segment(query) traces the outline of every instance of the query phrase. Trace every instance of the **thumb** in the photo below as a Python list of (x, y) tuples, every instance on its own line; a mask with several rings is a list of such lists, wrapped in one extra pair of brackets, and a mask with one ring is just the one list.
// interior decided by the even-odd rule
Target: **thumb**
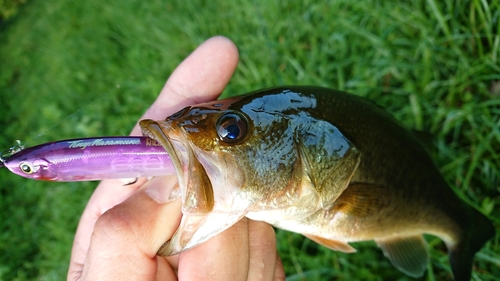
[[(109, 210), (100, 217), (95, 226), (92, 236), (89, 250), (82, 273), (82, 280), (155, 280), (158, 270), (157, 251), (165, 241), (169, 240), (177, 228), (181, 218), (181, 203), (179, 199), (168, 203), (170, 193), (177, 181), (175, 176), (156, 177), (145, 184), (142, 190), (125, 201)], [(164, 275), (164, 269), (160, 269)]]

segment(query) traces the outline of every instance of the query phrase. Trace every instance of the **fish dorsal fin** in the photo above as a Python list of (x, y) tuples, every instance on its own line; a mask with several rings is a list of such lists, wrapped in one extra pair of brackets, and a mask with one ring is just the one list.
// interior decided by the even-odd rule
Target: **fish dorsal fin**
[(378, 185), (362, 183), (351, 183), (336, 200), (333, 205), (332, 208), (334, 212), (339, 212), (360, 217), (371, 215), (378, 212), (381, 209), (388, 204), (387, 199), (387, 189)]
[(414, 278), (421, 277), (425, 272), (429, 258), (427, 244), (422, 235), (415, 235), (417, 236), (400, 237), (396, 237), (385, 239), (379, 239), (375, 240), (377, 244), (382, 250), (384, 254), (391, 262), (395, 267), (404, 273)]
[(357, 251), (353, 247), (348, 244), (348, 243), (336, 240), (330, 239), (325, 238), (313, 235), (305, 234), (304, 235), (304, 236), (321, 245), (333, 250), (342, 252), (347, 253), (354, 253)]

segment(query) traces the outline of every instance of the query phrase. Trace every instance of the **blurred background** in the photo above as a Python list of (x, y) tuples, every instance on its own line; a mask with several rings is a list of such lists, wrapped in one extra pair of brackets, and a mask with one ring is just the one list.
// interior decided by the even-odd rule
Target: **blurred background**
[[(238, 45), (241, 58), (236, 73), (224, 92), (225, 96), (244, 93), (261, 88), (287, 84), (318, 85), (346, 91), (369, 98), (382, 106), (408, 128), (424, 132), (428, 137), (431, 154), (450, 185), (464, 200), (491, 218), (498, 230), (500, 222), (500, 1), (464, 0), (364, 1), (258, 1), (159, 1), (124, 0), (120, 1), (20, 0), (0, 0), (0, 150), (7, 150), (19, 140), (26, 146), (63, 139), (128, 134), (137, 120), (153, 101), (176, 66), (203, 41), (215, 35), (225, 35)], [(65, 280), (73, 237), (80, 215), (97, 182), (67, 183), (38, 182), (13, 176), (5, 169), (0, 169), (0, 280)], [(349, 255), (328, 250), (299, 235), (278, 230), (278, 249), (290, 280), (413, 280), (395, 269), (373, 242), (355, 243), (358, 253)], [(473, 280), (500, 280), (500, 242), (498, 235), (475, 257)], [(426, 275), (420, 280), (452, 280), (445, 245), (438, 239), (428, 236), (432, 257)]]

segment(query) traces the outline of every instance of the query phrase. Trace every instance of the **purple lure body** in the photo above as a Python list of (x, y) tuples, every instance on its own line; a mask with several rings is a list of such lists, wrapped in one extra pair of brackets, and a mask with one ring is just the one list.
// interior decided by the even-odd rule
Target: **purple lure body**
[(146, 137), (100, 137), (96, 138), (73, 139), (47, 143), (24, 149), (6, 159), (2, 159), (2, 164), (12, 172), (23, 177), (39, 180), (58, 181), (86, 181), (116, 178), (130, 178), (155, 176), (171, 174), (175, 174), (175, 170), (169, 156), (162, 146), (153, 139)]

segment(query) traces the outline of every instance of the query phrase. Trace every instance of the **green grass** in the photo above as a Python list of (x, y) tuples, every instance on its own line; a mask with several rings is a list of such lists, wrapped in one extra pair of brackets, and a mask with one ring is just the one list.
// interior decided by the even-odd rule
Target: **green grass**
[[(125, 135), (153, 100), (176, 65), (199, 44), (209, 37), (220, 34), (231, 38), (239, 47), (241, 59), (236, 72), (224, 95), (238, 94), (266, 87), (288, 84), (310, 84), (344, 90), (375, 100), (409, 128), (430, 132), (432, 136), (431, 153), (446, 178), (461, 197), (490, 217), (498, 230), (500, 222), (500, 5), (498, 0), (442, 1), (359, 1), (239, 1), (97, 1), (46, 0), (28, 2), (12, 17), (0, 26), (0, 63), (1, 129), (0, 150), (10, 148), (17, 138), (28, 146), (65, 138), (104, 135)], [(2, 169), (0, 173), (0, 280), (64, 280), (73, 236), (80, 215), (96, 183), (51, 183), (31, 181), (14, 176)], [(393, 268), (373, 242), (355, 244), (359, 253), (348, 255), (327, 250), (298, 235), (278, 230), (278, 248), (290, 280), (412, 280)], [(473, 280), (500, 280), (500, 238), (498, 234), (475, 258)], [(432, 257), (428, 273), (422, 280), (450, 280), (449, 265), (444, 245), (436, 238), (429, 237)]]

